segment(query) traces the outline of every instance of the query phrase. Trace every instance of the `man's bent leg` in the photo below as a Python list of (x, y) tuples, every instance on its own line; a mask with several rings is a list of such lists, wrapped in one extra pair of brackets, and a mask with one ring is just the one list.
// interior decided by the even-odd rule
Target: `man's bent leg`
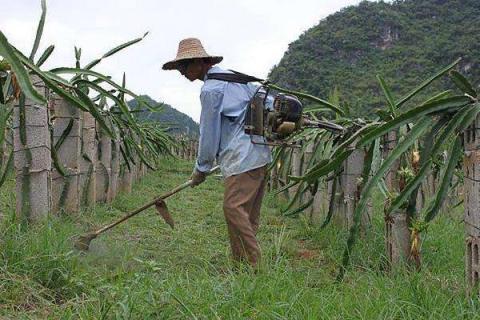
[(256, 169), (255, 178), (259, 181), (258, 186), (257, 192), (251, 207), (250, 212), (249, 219), (255, 234), (257, 233), (258, 228), (259, 224), (261, 207), (265, 191), (266, 180), (265, 175), (266, 177), (266, 166), (261, 168)]
[(250, 219), (250, 213), (258, 194), (258, 191), (263, 179), (257, 179), (249, 172), (229, 177), (225, 179), (224, 212), (228, 228), (232, 250), (234, 259), (239, 260), (243, 257), (247, 258), (251, 265), (256, 265), (260, 256), (260, 250), (255, 235), (255, 231)]
[(246, 257), (242, 248), (242, 245), (239, 237), (235, 227), (226, 219), (227, 221), (227, 226), (232, 256), (233, 260), (237, 261), (238, 262), (242, 261), (246, 259)]

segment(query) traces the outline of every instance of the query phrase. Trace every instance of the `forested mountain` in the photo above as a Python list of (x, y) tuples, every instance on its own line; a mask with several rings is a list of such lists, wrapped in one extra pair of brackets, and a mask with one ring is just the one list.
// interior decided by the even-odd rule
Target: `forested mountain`
[[(158, 121), (171, 128), (170, 132), (175, 134), (178, 133), (187, 134), (193, 136), (199, 136), (199, 126), (194, 120), (185, 114), (175, 109), (171, 106), (167, 104), (163, 104), (160, 112), (151, 112), (142, 108), (143, 111), (134, 114), (141, 119), (153, 121)], [(147, 95), (139, 96), (147, 103), (152, 106), (158, 106), (159, 103)], [(135, 99), (128, 101), (128, 105), (134, 110), (138, 108), (138, 103)]]
[[(279, 64), (271, 69), (269, 79), (291, 89), (300, 90), (326, 98), (337, 88), (342, 103), (348, 103), (355, 114), (366, 116), (375, 108), (383, 107), (385, 102), (376, 78), (377, 73), (382, 75), (391, 87), (397, 100), (434, 72), (449, 64), (459, 57), (463, 57), (458, 69), (478, 87), (480, 76), (480, 0), (404, 0), (389, 2), (377, 2), (363, 1), (357, 6), (348, 7), (322, 20), (315, 26), (305, 32), (291, 44)], [(426, 94), (449, 87), (448, 81), (444, 80), (436, 83)]]

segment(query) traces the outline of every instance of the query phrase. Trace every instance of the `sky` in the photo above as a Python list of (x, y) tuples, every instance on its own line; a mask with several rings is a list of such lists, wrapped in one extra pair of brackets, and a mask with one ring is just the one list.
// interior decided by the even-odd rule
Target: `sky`
[[(198, 122), (200, 114), (199, 92), (203, 81), (190, 82), (177, 71), (163, 71), (160, 66), (175, 57), (180, 39), (195, 37), (201, 40), (207, 52), (212, 55), (222, 55), (224, 59), (219, 66), (264, 78), (281, 59), (291, 42), (295, 41), (303, 32), (316, 25), (324, 18), (344, 7), (358, 4), (361, 0), (202, 0), (140, 0), (136, 1), (118, 0), (47, 0), (47, 14), (45, 27), (37, 58), (49, 45), (54, 44), (55, 50), (47, 62), (42, 66), (42, 70), (75, 65), (74, 46), (82, 48), (81, 61), (84, 65), (120, 44), (149, 32), (144, 40), (102, 61), (93, 69), (109, 75), (120, 84), (124, 71), (126, 75), (127, 87), (138, 94), (147, 94), (157, 101), (168, 103), (178, 110), (188, 115)], [(28, 55), (32, 47), (39, 18), (41, 13), (40, 0), (0, 0), (0, 7), (3, 13), (0, 22), (0, 29), (11, 43)]]

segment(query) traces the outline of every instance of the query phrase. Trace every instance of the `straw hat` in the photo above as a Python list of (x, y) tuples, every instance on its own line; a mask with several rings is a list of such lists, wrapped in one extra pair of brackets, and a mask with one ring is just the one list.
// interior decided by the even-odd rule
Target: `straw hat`
[(188, 38), (180, 41), (176, 57), (174, 60), (168, 62), (163, 65), (162, 69), (167, 70), (172, 70), (177, 69), (178, 62), (198, 58), (210, 58), (213, 64), (216, 64), (223, 60), (223, 56), (212, 56), (207, 54), (201, 43), (199, 39), (195, 38)]

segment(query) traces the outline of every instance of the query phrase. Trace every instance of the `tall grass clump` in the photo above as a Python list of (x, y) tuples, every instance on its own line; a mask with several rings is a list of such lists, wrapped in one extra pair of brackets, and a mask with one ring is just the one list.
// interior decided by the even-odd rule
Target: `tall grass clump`
[[(60, 303), (82, 294), (84, 288), (83, 279), (79, 278), (79, 267), (77, 254), (72, 250), (71, 241), (71, 236), (75, 231), (75, 224), (65, 223), (64, 218), (49, 216), (40, 224), (33, 226), (27, 231), (22, 226), (14, 222), (6, 221), (0, 229), (0, 244), (1, 249), (0, 256), (0, 263), (2, 283), (0, 297), (0, 303), (7, 303), (9, 299), (22, 300), (20, 295), (15, 297), (15, 292), (31, 284), (32, 290), (27, 290), (24, 294), (36, 296), (51, 303)], [(20, 305), (23, 301), (17, 301)]]

